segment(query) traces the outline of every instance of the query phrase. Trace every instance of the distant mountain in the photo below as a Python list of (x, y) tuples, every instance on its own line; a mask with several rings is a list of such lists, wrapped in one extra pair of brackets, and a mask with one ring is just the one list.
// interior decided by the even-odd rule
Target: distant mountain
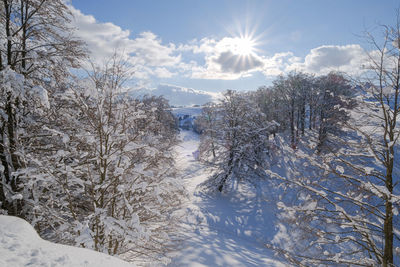
[(141, 89), (133, 92), (133, 95), (138, 96), (147, 94), (151, 95), (162, 96), (169, 100), (170, 105), (177, 106), (185, 106), (202, 105), (208, 102), (216, 101), (221, 95), (220, 93), (215, 93), (177, 86), (176, 85), (160, 84), (157, 88), (153, 89)]

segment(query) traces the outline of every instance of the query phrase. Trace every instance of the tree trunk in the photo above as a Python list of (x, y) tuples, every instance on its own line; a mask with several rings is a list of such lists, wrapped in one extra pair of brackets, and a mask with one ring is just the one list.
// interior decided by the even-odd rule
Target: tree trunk
[(212, 146), (212, 150), (213, 158), (215, 159), (216, 156), (215, 149), (214, 141), (213, 140), (211, 144)]
[(305, 109), (305, 100), (303, 99), (301, 104), (300, 115), (300, 123), (301, 129), (301, 133), (304, 137), (305, 129), (305, 116), (306, 118)]
[(291, 139), (291, 146), (294, 147), (295, 143), (295, 136), (294, 115), (295, 109), (294, 102), (294, 98), (292, 98), (291, 102), (291, 106), (290, 123)]
[(233, 149), (232, 147), (229, 155), (228, 168), (228, 172), (225, 174), (223, 179), (222, 179), (218, 188), (219, 192), (223, 192), (222, 191), (226, 181), (231, 174), (232, 173), (233, 165), (233, 160), (234, 156)]
[(323, 110), (321, 110), (320, 117), (320, 125), (319, 129), (318, 144), (317, 146), (318, 152), (321, 152), (322, 148), (323, 144), (324, 145), (326, 138), (326, 133), (327, 135), (326, 128), (325, 115)]
[(309, 105), (309, 130), (312, 130), (312, 121), (313, 109), (311, 103)]
[[(5, 123), (6, 124), (6, 128), (9, 146), (9, 154), (12, 162), (7, 161), (7, 157), (5, 154), (5, 159), (8, 171), (7, 172), (6, 182), (11, 186), (13, 193), (20, 192), (20, 182), (18, 177), (13, 177), (12, 173), (19, 169), (21, 167), (20, 158), (17, 153), (17, 141), (18, 139), (16, 133), (17, 124), (17, 120), (13, 106), (17, 107), (19, 104), (17, 98), (14, 104), (10, 93), (7, 98), (7, 101), (5, 109), (8, 119)], [(22, 200), (15, 200), (13, 205), (8, 205), (8, 211), (10, 215), (18, 216), (23, 217), (22, 212)], [(3, 152), (8, 153), (3, 146)], [(4, 134), (3, 139), (4, 141)]]
[[(384, 232), (385, 243), (384, 245), (383, 266), (388, 267), (393, 266), (393, 239), (394, 235), (393, 230), (393, 207), (390, 196), (386, 197), (385, 209)], [(386, 179), (385, 184), (388, 191), (391, 195), (393, 192), (393, 178), (392, 176), (394, 160), (394, 149), (392, 145), (389, 149), (386, 161), (387, 163), (386, 169), (387, 169), (386, 175)], [(394, 130), (390, 129), (390, 137), (391, 143), (393, 140), (393, 131)]]
[(296, 142), (299, 138), (299, 131), (301, 127), (301, 120), (300, 111), (298, 108), (297, 113), (296, 129)]
[(8, 185), (10, 178), (8, 163), (6, 157), (5, 151), (4, 136), (4, 129), (2, 126), (0, 129), (1, 138), (0, 143), (0, 157), (1, 163), (4, 169), (3, 174), (0, 178), (0, 200), (1, 204), (0, 208), (4, 209), (5, 210), (9, 210), (9, 206), (5, 196), (4, 187), (3, 183)]
[(387, 200), (385, 205), (386, 209), (384, 225), (384, 232), (385, 242), (384, 246), (383, 265), (385, 267), (389, 267), (393, 266), (393, 215), (392, 204), (390, 200)]
[(27, 31), (27, 24), (26, 19), (28, 16), (28, 2), (25, 3), (25, 7), (22, 1), (21, 2), (21, 22), (23, 26), (22, 31), (22, 38), (21, 43), (22, 41), (22, 49), (21, 54), (22, 58), (21, 62), (22, 72), (26, 77), (26, 57), (27, 53), (26, 49)]
[(7, 57), (7, 65), (10, 66), (13, 70), (12, 57), (12, 42), (11, 37), (12, 39), (10, 26), (11, 16), (11, 11), (10, 2), (9, 4), (8, 0), (3, 0), (5, 15), (5, 26), (7, 41), (7, 51), (6, 55)]

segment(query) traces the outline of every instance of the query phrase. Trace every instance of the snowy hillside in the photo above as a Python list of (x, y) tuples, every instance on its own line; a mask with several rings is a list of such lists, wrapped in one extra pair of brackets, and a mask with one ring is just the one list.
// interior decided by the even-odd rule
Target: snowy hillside
[(20, 267), (24, 266), (39, 267), (55, 267), (60, 266), (73, 267), (77, 266), (96, 267), (106, 267), (115, 266), (122, 267), (135, 266), (111, 256), (83, 248), (79, 248), (52, 243), (41, 239), (33, 228), (25, 221), (19, 218), (10, 216), (0, 215), (0, 267)]
[(208, 102), (214, 101), (221, 97), (219, 93), (207, 92), (190, 88), (188, 88), (172, 85), (164, 84), (160, 84), (157, 88), (153, 89), (142, 89), (133, 92), (134, 96), (149, 94), (149, 95), (162, 96), (169, 100), (170, 105), (179, 106), (183, 106), (202, 105)]

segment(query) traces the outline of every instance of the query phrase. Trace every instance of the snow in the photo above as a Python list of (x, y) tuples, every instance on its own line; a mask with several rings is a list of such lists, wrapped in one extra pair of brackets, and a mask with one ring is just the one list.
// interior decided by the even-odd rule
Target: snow
[[(272, 252), (264, 246), (265, 241), (275, 233), (270, 206), (260, 195), (256, 194), (248, 187), (239, 187), (238, 193), (225, 195), (220, 194), (212, 195), (204, 193), (197, 187), (210, 176), (209, 168), (203, 165), (195, 159), (193, 152), (197, 151), (199, 143), (199, 136), (191, 131), (181, 131), (180, 136), (182, 142), (176, 148), (178, 164), (184, 184), (190, 195), (189, 201), (182, 211), (182, 228), (185, 238), (180, 249), (169, 255), (173, 257), (170, 266), (286, 266), (273, 259)], [(94, 266), (98, 267), (107, 266), (134, 266), (114, 257), (87, 249), (74, 247), (52, 243), (41, 239), (30, 224), (20, 218), (0, 215), (0, 266), (38, 266)]]
[(181, 171), (182, 178), (190, 196), (190, 200), (183, 213), (182, 228), (186, 238), (182, 245), (182, 249), (174, 253), (172, 261), (168, 266), (191, 266), (195, 267), (208, 266), (286, 266), (273, 259), (272, 252), (264, 247), (264, 241), (275, 233), (272, 219), (273, 215), (269, 205), (259, 195), (255, 194), (248, 188), (239, 188), (238, 193), (228, 195), (203, 193), (197, 186), (207, 179), (210, 173), (208, 168), (194, 158), (193, 152), (197, 150), (199, 143), (199, 136), (191, 131), (181, 131), (180, 136), (182, 142), (176, 147), (178, 167)]
[(130, 93), (134, 96), (148, 95), (162, 96), (169, 100), (170, 105), (179, 106), (202, 105), (209, 102), (213, 102), (220, 98), (221, 98), (221, 94), (193, 89), (174, 85), (166, 84), (159, 84), (156, 88), (152, 89), (146, 88), (142, 88), (137, 90)]
[(50, 102), (49, 104), (48, 94), (46, 90), (43, 87), (39, 86), (34, 86), (30, 91), (34, 98), (37, 98), (39, 101), (40, 105), (48, 109), (50, 108)]
[(123, 261), (114, 257), (87, 249), (74, 247), (52, 243), (41, 239), (29, 223), (19, 218), (10, 216), (0, 215), (0, 266), (20, 267), (24, 266), (37, 267), (55, 267), (59, 266), (70, 267), (80, 266), (93, 267), (106, 267), (113, 266), (126, 267), (135, 265)]
[(338, 165), (337, 167), (336, 165), (336, 170), (341, 174), (345, 173), (344, 172), (344, 168), (342, 166)]

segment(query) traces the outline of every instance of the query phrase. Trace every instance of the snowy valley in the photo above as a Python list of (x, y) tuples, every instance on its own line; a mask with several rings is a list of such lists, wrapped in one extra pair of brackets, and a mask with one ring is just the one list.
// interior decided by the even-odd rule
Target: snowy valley
[[(388, 0), (383, 4), (377, 1), (265, 1), (261, 0), (143, 1), (25, 0), (2, 0), (0, 6), (0, 267), (114, 266), (229, 267), (283, 266), (316, 267), (327, 266), (400, 267), (400, 9)], [(367, 19), (383, 18), (372, 27), (359, 26)], [(363, 32), (362, 43), (353, 38), (356, 32)]]
[[(201, 190), (198, 186), (206, 180), (210, 174), (209, 168), (196, 159), (196, 154), (200, 141), (199, 135), (191, 130), (182, 129), (179, 135), (180, 142), (176, 147), (176, 162), (179, 172), (179, 179), (183, 182), (188, 194), (188, 198), (181, 211), (181, 229), (184, 238), (177, 250), (170, 254), (172, 261), (166, 266), (287, 266), (273, 258), (273, 253), (266, 248), (264, 243), (275, 232), (274, 225), (276, 204), (269, 202), (267, 197), (262, 195), (270, 193), (269, 190), (260, 195), (260, 192), (255, 192), (253, 187), (246, 186), (237, 192), (225, 195), (209, 195)], [(82, 248), (77, 248), (51, 243), (40, 238), (35, 231), (27, 222), (15, 217), (0, 215), (0, 256), (0, 266), (30, 266), (34, 267), (51, 266), (85, 266), (89, 267), (124, 266), (133, 266), (133, 263), (129, 263), (107, 255)], [(187, 113), (190, 117), (199, 113), (181, 109), (179, 113)]]

